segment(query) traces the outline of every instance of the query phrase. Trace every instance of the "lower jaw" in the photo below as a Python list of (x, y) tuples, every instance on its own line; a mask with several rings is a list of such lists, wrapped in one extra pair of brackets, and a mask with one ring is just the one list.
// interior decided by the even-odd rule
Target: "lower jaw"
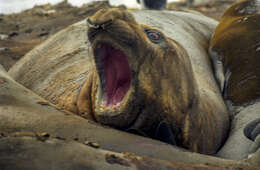
[(133, 101), (128, 101), (132, 99), (130, 96), (132, 91), (130, 88), (129, 90), (124, 97), (122, 101), (115, 105), (109, 106), (106, 105), (103, 96), (100, 96), (99, 101), (100, 102), (96, 102), (96, 106), (94, 112), (94, 116), (96, 121), (104, 125), (106, 125), (122, 130), (127, 129), (132, 126), (138, 117), (138, 110), (136, 110), (130, 106), (129, 107), (129, 103), (133, 103)]
[(115, 102), (110, 102), (106, 100), (106, 95), (104, 92), (104, 87), (97, 85), (101, 82), (97, 79), (97, 83), (94, 92), (95, 93), (94, 104), (95, 105), (93, 110), (95, 115), (104, 114), (106, 114), (106, 112), (112, 116), (114, 116), (122, 114), (126, 110), (125, 108), (127, 107), (129, 99), (131, 100), (131, 98), (130, 96), (133, 91), (131, 87), (131, 84), (128, 90), (125, 94), (123, 98), (119, 101)]
[(119, 116), (123, 114), (125, 109), (126, 104), (127, 104), (124, 99), (124, 97), (121, 101), (115, 102), (110, 102), (105, 99), (103, 95), (100, 99), (100, 102), (98, 102), (98, 107), (97, 111), (98, 110), (100, 115), (104, 115), (102, 114), (113, 117), (114, 116)]
[[(105, 97), (104, 93), (101, 92), (103, 91), (100, 86), (99, 89), (95, 92), (97, 92), (96, 95), (94, 103), (96, 103), (93, 105), (95, 105), (93, 109), (94, 113), (95, 120), (100, 123), (105, 125), (116, 124), (116, 123), (118, 121), (112, 120), (117, 118), (115, 117), (122, 117), (122, 115), (124, 108), (124, 99), (119, 102), (115, 104), (106, 104), (109, 103), (105, 100), (104, 95)], [(114, 123), (113, 123), (114, 121), (116, 122)]]

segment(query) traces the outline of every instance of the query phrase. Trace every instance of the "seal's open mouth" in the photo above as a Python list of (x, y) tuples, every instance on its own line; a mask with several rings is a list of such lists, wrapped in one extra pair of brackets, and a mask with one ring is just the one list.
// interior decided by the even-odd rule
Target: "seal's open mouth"
[(95, 60), (96, 64), (99, 74), (102, 86), (103, 91), (104, 103), (107, 106), (116, 106), (118, 107), (126, 94), (130, 87), (131, 79), (131, 71), (128, 62), (127, 57), (122, 51), (107, 43), (99, 43), (95, 49)]

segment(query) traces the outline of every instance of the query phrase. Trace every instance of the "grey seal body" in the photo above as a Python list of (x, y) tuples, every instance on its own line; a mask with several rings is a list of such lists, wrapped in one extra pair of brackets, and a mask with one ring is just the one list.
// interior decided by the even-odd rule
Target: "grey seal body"
[[(245, 127), (247, 127), (248, 123), (253, 122), (258, 118), (259, 118), (260, 102), (256, 102), (258, 103), (244, 107), (234, 107), (228, 104), (229, 108), (234, 108), (230, 111), (234, 113), (235, 113), (232, 117), (231, 130), (229, 134), (229, 136), (226, 142), (219, 152), (218, 151), (217, 156), (224, 158), (233, 159), (241, 159), (245, 158), (250, 154), (252, 153), (251, 149), (254, 145), (254, 141), (256, 138), (250, 140), (249, 137), (252, 137), (251, 133), (252, 133), (256, 125), (251, 129), (250, 128), (246, 131), (248, 135), (248, 138), (244, 135)], [(258, 149), (252, 149), (255, 151)]]
[[(167, 126), (157, 121), (165, 121), (172, 125), (173, 132), (177, 134), (179, 145), (200, 153), (214, 154), (222, 144), (226, 138), (229, 126), (229, 119), (227, 111), (213, 75), (209, 57), (207, 52), (209, 40), (217, 24), (215, 20), (204, 16), (190, 13), (170, 11), (140, 10), (132, 10), (130, 14), (123, 10), (111, 9), (110, 14), (102, 17), (91, 17), (88, 23), (92, 28), (101, 29), (105, 28), (110, 31), (104, 33), (114, 33), (113, 39), (107, 35), (107, 41), (119, 45), (116, 41), (128, 39), (131, 44), (123, 47), (124, 43), (120, 43), (121, 47), (116, 48), (126, 52), (128, 63), (133, 72), (129, 72), (131, 76), (131, 84), (124, 98), (119, 101), (120, 107), (115, 111), (101, 104), (104, 100), (101, 85), (95, 89), (102, 81), (96, 81), (103, 78), (94, 75), (91, 85), (93, 91), (89, 90), (87, 80), (90, 80), (91, 72), (96, 69), (93, 60), (98, 57), (98, 54), (94, 56), (90, 48), (91, 42), (86, 39), (86, 20), (71, 26), (67, 29), (59, 32), (29, 53), (14, 66), (9, 72), (15, 79), (38, 94), (60, 107), (75, 113), (93, 116), (97, 120), (102, 123), (116, 126), (123, 129), (134, 128), (152, 137), (159, 123), (158, 131), (167, 132)], [(146, 30), (160, 30), (160, 35), (165, 35), (162, 40), (164, 43), (167, 36), (167, 54), (164, 47), (153, 43), (147, 37)], [(93, 96), (91, 100), (86, 100), (86, 105), (78, 100), (78, 95), (83, 94), (82, 101), (89, 96)], [(86, 111), (89, 107), (88, 101), (95, 103), (91, 109), (91, 115)], [(115, 25), (125, 27), (116, 31), (111, 31)], [(132, 33), (142, 38), (132, 39)], [(108, 17), (126, 16), (120, 19)], [(130, 18), (135, 18), (137, 22), (142, 24), (137, 24)], [(89, 32), (88, 37), (92, 35), (97, 32)], [(141, 44), (143, 48), (138, 48), (137, 44)], [(106, 109), (110, 109), (109, 112), (101, 112)], [(106, 10), (98, 12), (103, 15)], [(114, 38), (123, 35), (119, 40)], [(187, 78), (179, 75), (184, 73)], [(98, 23), (106, 25), (99, 27)], [(100, 38), (104, 41), (104, 36), (100, 36)], [(131, 50), (134, 46), (138, 50)], [(130, 21), (126, 22), (127, 16)], [(146, 54), (153, 51), (151, 55)], [(176, 48), (172, 48), (177, 43)], [(180, 98), (185, 99), (180, 102)], [(96, 22), (102, 19), (102, 22)], [(125, 23), (120, 25), (121, 21)], [(93, 45), (95, 50), (97, 46)], [(97, 38), (93, 42), (97, 42)], [(181, 79), (176, 81), (173, 79)]]
[(232, 5), (225, 13), (222, 17), (219, 24), (214, 33), (210, 43), (209, 53), (212, 59), (215, 72), (215, 76), (228, 106), (232, 117), (232, 123), (230, 135), (225, 145), (221, 150), (218, 155), (222, 157), (239, 159), (246, 157), (249, 153), (253, 153), (249, 146), (254, 142), (254, 151), (256, 151), (259, 144), (257, 136), (260, 136), (260, 100), (260, 79), (259, 36), (260, 25), (258, 24), (260, 20), (260, 8), (259, 1), (243, 0)]

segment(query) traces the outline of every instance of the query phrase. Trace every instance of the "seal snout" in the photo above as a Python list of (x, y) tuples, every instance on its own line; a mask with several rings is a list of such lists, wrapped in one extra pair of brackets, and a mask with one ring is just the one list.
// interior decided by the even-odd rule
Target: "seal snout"
[(136, 22), (132, 14), (127, 11), (128, 10), (122, 9), (113, 8), (109, 9), (102, 9), (98, 11), (93, 15), (87, 19), (87, 24), (89, 28), (98, 29), (104, 29), (108, 26), (114, 23), (117, 23), (118, 19), (119, 20), (127, 22)]
[(112, 8), (108, 9), (102, 9), (97, 12), (86, 20), (88, 27), (87, 33), (88, 39), (92, 48), (94, 65), (96, 74), (96, 78), (93, 82), (92, 90), (93, 94), (90, 101), (94, 104), (92, 109), (93, 111), (93, 116), (97, 122), (107, 125), (119, 128), (124, 128), (129, 126), (136, 118), (139, 112), (138, 108), (133, 107), (134, 103), (133, 101), (137, 102), (134, 95), (135, 93), (136, 81), (133, 73), (135, 69), (135, 62), (133, 62), (134, 58), (139, 55), (136, 47), (138, 42), (137, 41), (136, 27), (138, 24), (131, 13), (124, 9)]

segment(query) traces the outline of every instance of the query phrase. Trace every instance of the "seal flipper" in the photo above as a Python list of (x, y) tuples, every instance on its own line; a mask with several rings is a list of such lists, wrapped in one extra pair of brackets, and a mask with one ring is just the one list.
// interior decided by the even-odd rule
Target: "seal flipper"
[(252, 154), (256, 153), (259, 148), (260, 151), (260, 133), (255, 139), (254, 143), (250, 146), (248, 153), (249, 153), (249, 156)]
[(76, 105), (77, 105), (78, 110), (78, 114), (81, 116), (90, 120), (95, 120), (92, 111), (91, 94), (92, 89), (92, 85), (93, 79), (95, 75), (95, 73), (94, 72), (90, 73), (90, 74), (80, 90), (80, 92), (78, 96)]
[[(163, 121), (158, 124), (160, 125), (158, 125), (154, 136), (153, 139), (159, 140), (166, 143), (173, 145), (176, 145), (176, 138), (170, 126), (167, 122)], [(146, 137), (150, 137), (146, 133), (139, 129), (135, 128), (130, 128), (126, 130), (126, 132)]]
[(248, 153), (249, 151), (249, 154), (254, 154), (259, 148), (260, 150), (260, 118), (258, 119), (257, 119), (253, 121), (246, 125), (246, 127), (244, 129), (244, 135), (251, 140), (255, 142), (250, 146)]
[(155, 139), (157, 139), (164, 142), (174, 145), (178, 144), (176, 142), (176, 137), (172, 130), (170, 126), (167, 122), (163, 121), (161, 122), (160, 122), (157, 128), (155, 136)]
[(247, 124), (245, 128), (244, 129), (244, 135), (249, 139), (253, 141), (255, 140), (258, 135), (260, 135), (260, 118), (259, 118), (255, 120), (254, 120)]
[(254, 140), (256, 140), (257, 136), (259, 136), (260, 134), (260, 121), (252, 132), (251, 135)]
[(130, 128), (126, 130), (126, 132), (131, 133), (136, 135), (145, 136), (143, 137), (148, 137), (145, 133), (138, 129), (134, 128)]

